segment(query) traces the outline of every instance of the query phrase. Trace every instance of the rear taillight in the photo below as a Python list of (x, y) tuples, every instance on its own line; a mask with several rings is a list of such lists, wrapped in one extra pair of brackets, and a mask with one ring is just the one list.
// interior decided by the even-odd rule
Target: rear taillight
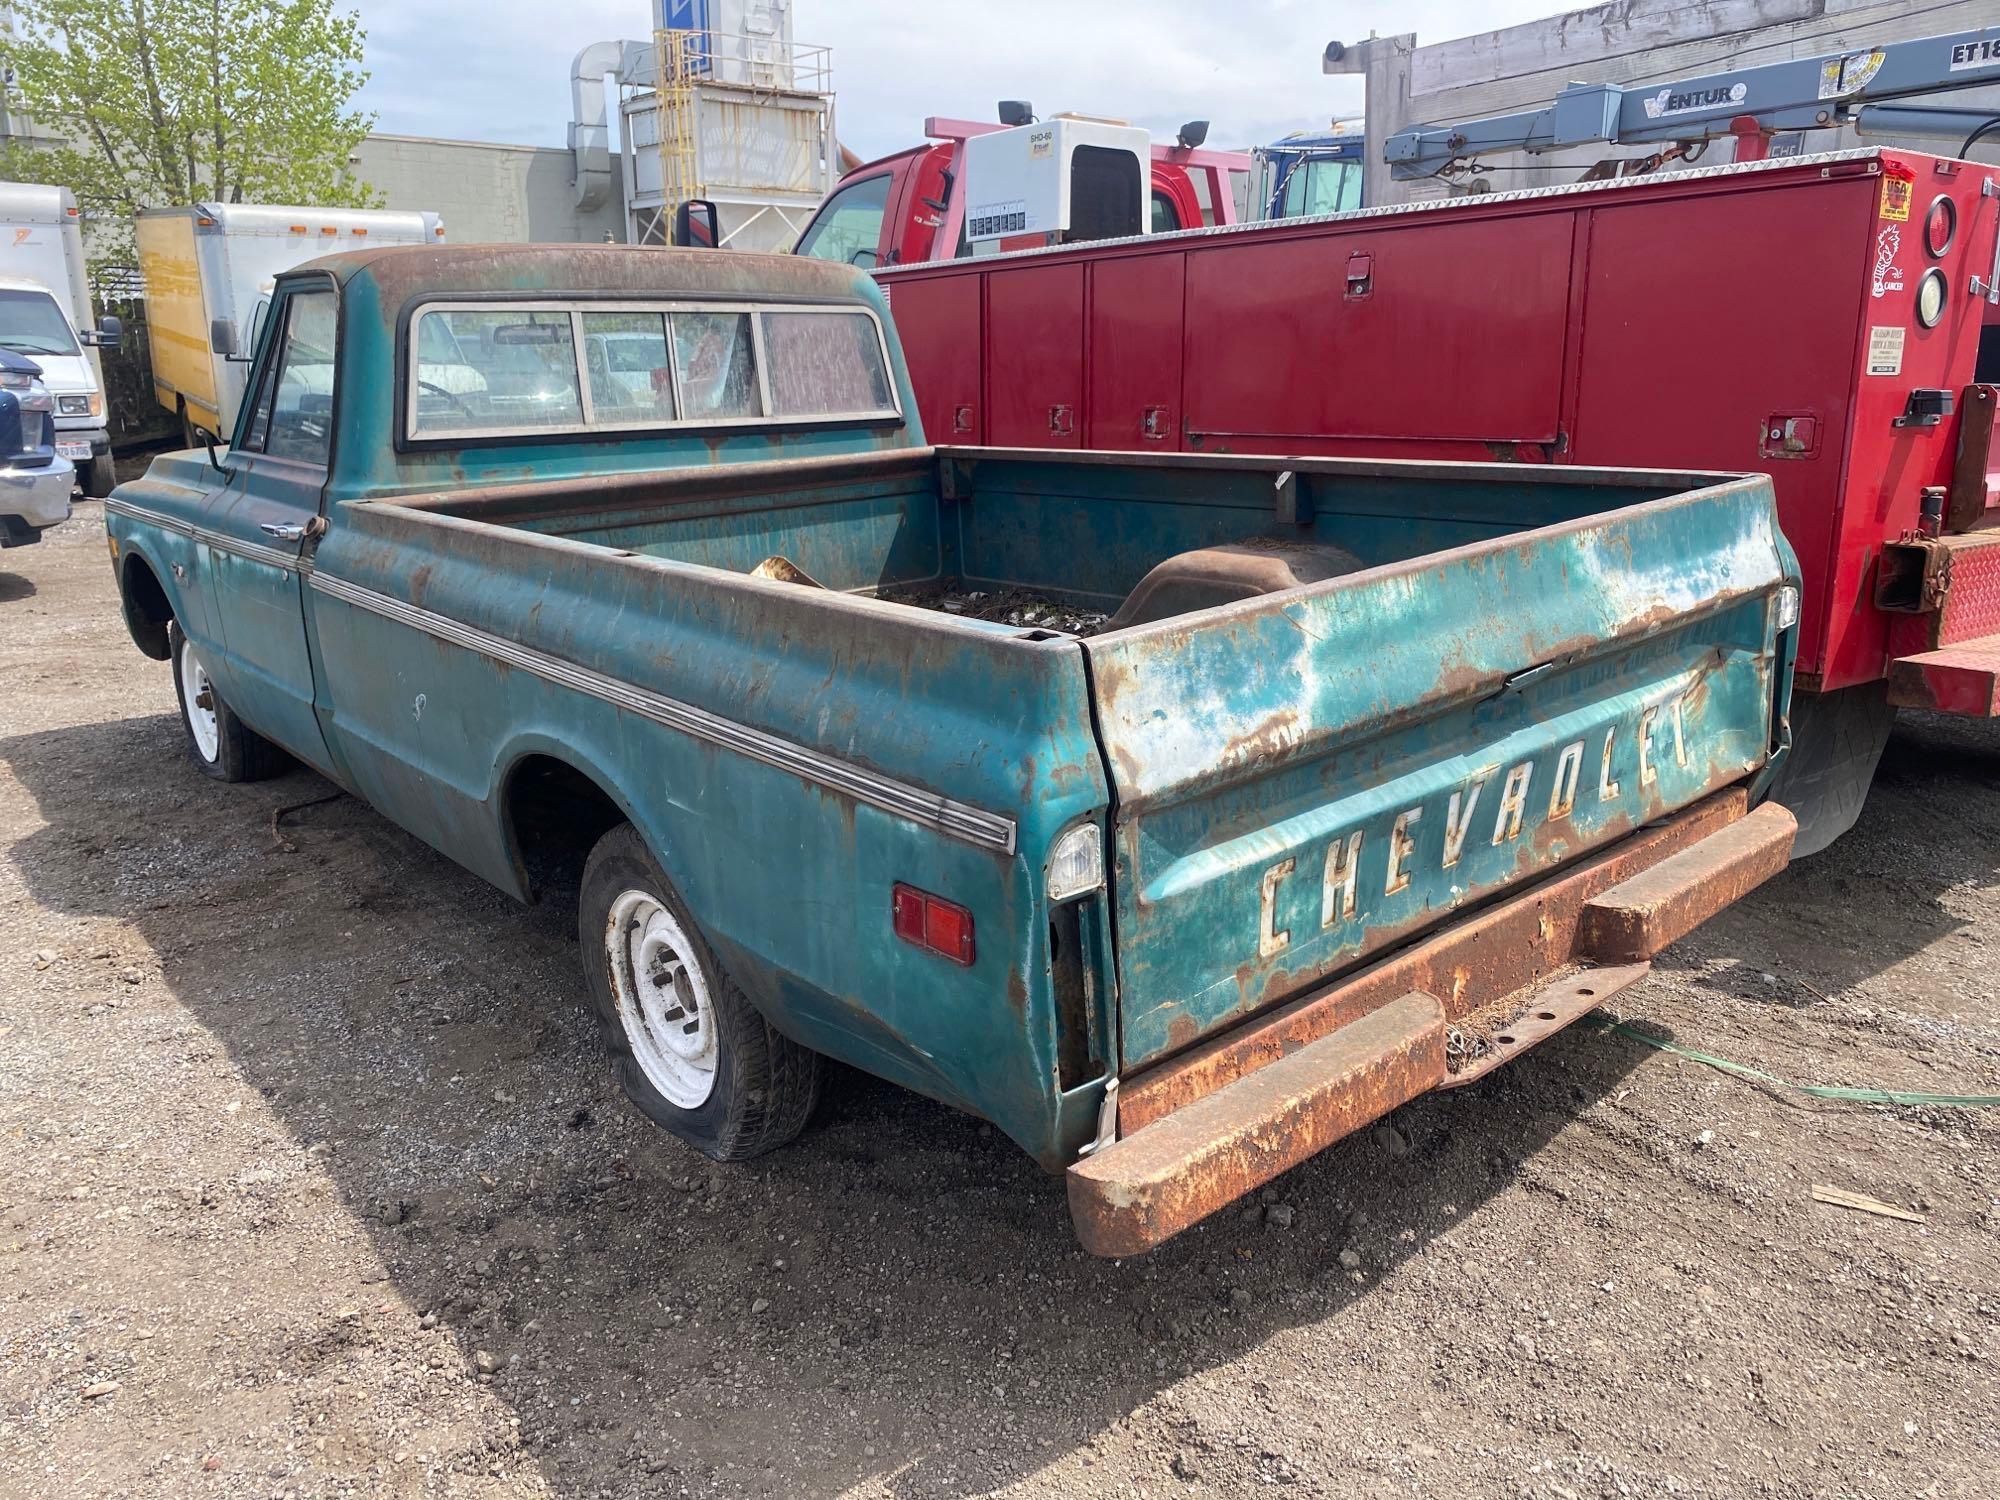
[(959, 964), (969, 966), (974, 962), (975, 952), (973, 915), (967, 908), (900, 882), (893, 887), (892, 918), (895, 935), (907, 942)]

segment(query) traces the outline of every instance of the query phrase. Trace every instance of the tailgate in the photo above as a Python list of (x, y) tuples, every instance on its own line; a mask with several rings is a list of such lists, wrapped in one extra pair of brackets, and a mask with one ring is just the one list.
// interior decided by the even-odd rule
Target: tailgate
[(1788, 680), (1790, 637), (1778, 631), (1776, 595), (1797, 573), (1777, 528), (1768, 479), (1740, 479), (1087, 641), (1101, 739), (1116, 796), (1113, 845), (1123, 1071), (1129, 1073), (1397, 943), (1470, 903), (1530, 879), (1756, 771), (1774, 749), (1777, 687)]

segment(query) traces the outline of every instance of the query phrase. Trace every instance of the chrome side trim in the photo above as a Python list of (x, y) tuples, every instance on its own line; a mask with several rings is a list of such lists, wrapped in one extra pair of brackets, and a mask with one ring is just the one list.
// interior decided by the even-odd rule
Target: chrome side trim
[(1015, 820), (964, 804), (663, 695), (646, 690), (347, 581), (313, 571), (308, 582), (315, 591), (600, 700), (706, 742), (731, 750), (909, 821), (973, 845), (1013, 854), (1017, 845)]
[(192, 537), (196, 530), (190, 523), (158, 512), (145, 509), (114, 497), (107, 497), (102, 502), (105, 512), (124, 516), (183, 536)]
[(222, 552), (290, 572), (300, 571), (300, 559), (296, 554), (234, 537), (113, 498), (105, 498), (104, 505), (107, 513), (120, 515), (183, 536)]
[(193, 533), (194, 540), (222, 552), (278, 568), (287, 572), (296, 572), (300, 568), (297, 554), (228, 536), (208, 528), (194, 527)]

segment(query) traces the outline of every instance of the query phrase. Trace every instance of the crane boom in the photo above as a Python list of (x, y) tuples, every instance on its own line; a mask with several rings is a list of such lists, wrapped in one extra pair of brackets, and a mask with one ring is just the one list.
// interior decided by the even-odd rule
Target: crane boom
[(1823, 129), (1853, 122), (1861, 130), (1964, 134), (2000, 113), (1897, 106), (1891, 102), (2000, 82), (2000, 26), (1709, 74), (1659, 85), (1569, 84), (1546, 107), (1467, 122), (1407, 127), (1384, 142), (1384, 159), (1399, 180), (1435, 176), (1485, 155), (1504, 152), (1537, 153), (1594, 143), (1631, 144), (1702, 141), (1723, 135), (1767, 138), (1772, 132)]

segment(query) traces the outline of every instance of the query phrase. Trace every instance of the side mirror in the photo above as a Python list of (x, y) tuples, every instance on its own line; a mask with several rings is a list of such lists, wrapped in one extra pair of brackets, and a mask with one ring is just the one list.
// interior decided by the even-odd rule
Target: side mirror
[(705, 248), (719, 248), (720, 240), (717, 207), (711, 200), (690, 199), (682, 202), (676, 207), (673, 225), (672, 244), (678, 247)]
[(229, 361), (237, 358), (238, 350), (236, 331), (233, 321), (227, 318), (213, 318), (210, 327), (211, 351)]
[(122, 324), (120, 319), (111, 315), (103, 315), (99, 320), (96, 330), (85, 335), (83, 342), (92, 347), (118, 349), (122, 340)]

